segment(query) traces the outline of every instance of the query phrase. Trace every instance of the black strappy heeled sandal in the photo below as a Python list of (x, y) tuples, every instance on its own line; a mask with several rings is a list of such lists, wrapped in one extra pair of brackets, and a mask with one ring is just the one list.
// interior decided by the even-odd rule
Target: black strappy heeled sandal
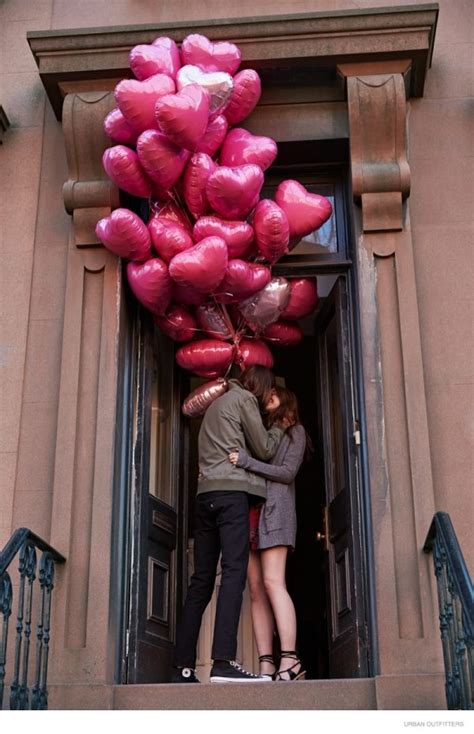
[[(276, 671), (276, 667), (273, 655), (271, 654), (264, 654), (266, 655), (259, 656), (259, 663), (267, 662), (273, 665)], [(275, 678), (276, 672), (274, 673), (273, 674), (267, 673), (261, 674), (260, 673), (261, 677), (268, 678), (274, 682)]]
[[(280, 654), (281, 659), (285, 658), (294, 659), (296, 661), (293, 665), (286, 669), (279, 671), (275, 674), (275, 680), (286, 682), (290, 682), (305, 679), (306, 672), (303, 668), (296, 651), (284, 651), (282, 650)], [(293, 670), (299, 666), (299, 670), (297, 671)], [(282, 677), (287, 674), (289, 678)]]

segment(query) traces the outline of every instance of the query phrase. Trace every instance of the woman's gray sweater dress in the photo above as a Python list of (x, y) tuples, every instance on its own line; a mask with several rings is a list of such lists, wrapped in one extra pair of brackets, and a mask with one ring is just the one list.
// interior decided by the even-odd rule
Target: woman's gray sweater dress
[(296, 425), (284, 435), (277, 451), (269, 464), (253, 458), (245, 451), (239, 448), (238, 466), (257, 474), (267, 479), (267, 499), (261, 511), (259, 526), (259, 539), (258, 548), (263, 549), (281, 545), (295, 547), (296, 529), (295, 488), (294, 481), (303, 460), (306, 444), (306, 434), (302, 425)]

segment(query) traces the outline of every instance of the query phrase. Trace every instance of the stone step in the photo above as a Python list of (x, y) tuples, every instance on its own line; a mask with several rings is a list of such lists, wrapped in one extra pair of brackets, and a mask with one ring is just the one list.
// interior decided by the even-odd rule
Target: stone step
[(331, 680), (259, 683), (217, 684), (151, 684), (118, 686), (114, 689), (113, 708), (117, 710), (292, 710), (367, 710), (376, 709), (375, 684), (373, 679), (333, 679)]

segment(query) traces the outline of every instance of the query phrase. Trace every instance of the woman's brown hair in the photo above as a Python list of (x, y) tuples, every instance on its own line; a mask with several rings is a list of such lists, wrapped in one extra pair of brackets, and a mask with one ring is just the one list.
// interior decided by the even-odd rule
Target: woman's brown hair
[[(267, 424), (269, 428), (277, 422), (281, 422), (285, 419), (289, 420), (292, 426), (287, 430), (291, 440), (293, 439), (292, 434), (292, 427), (298, 425), (302, 425), (300, 420), (298, 400), (295, 393), (284, 387), (276, 386), (275, 390), (280, 402), (280, 406), (275, 410), (268, 413)], [(305, 428), (306, 438), (305, 460), (309, 460), (314, 450), (311, 439)]]
[(272, 371), (266, 367), (259, 365), (252, 365), (242, 372), (239, 378), (242, 387), (255, 395), (258, 401), (261, 412), (265, 412), (265, 406), (270, 396), (271, 391), (275, 388), (275, 377)]

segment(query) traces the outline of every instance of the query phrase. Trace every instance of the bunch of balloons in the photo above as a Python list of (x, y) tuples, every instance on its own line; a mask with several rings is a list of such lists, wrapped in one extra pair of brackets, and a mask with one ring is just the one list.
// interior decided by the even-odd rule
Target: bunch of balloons
[(105, 131), (115, 144), (104, 152), (103, 167), (110, 178), (121, 190), (150, 201), (150, 216), (147, 224), (132, 211), (120, 207), (97, 223), (96, 233), (106, 248), (127, 260), (127, 276), (131, 289), (139, 301), (152, 312), (159, 328), (173, 339), (184, 343), (175, 353), (179, 366), (212, 382), (198, 392), (199, 400), (184, 407), (189, 415), (203, 410), (201, 397), (225, 390), (225, 376), (234, 362), (244, 369), (254, 363), (273, 367), (273, 356), (268, 344), (291, 347), (303, 338), (297, 320), (313, 312), (318, 300), (315, 278), (288, 279), (272, 276), (271, 267), (303, 237), (319, 228), (331, 215), (332, 205), (325, 197), (310, 193), (296, 180), (283, 180), (276, 190), (275, 200), (260, 199), (265, 172), (277, 157), (277, 145), (273, 138), (253, 135), (238, 124), (253, 111), (261, 95), (261, 80), (253, 69), (238, 70), (242, 58), (237, 45), (226, 42), (214, 43), (204, 36), (192, 33), (183, 40), (180, 49), (172, 39), (160, 36), (151, 45), (141, 44), (130, 51), (130, 67), (136, 79), (123, 79), (115, 88), (116, 107), (104, 120)]

